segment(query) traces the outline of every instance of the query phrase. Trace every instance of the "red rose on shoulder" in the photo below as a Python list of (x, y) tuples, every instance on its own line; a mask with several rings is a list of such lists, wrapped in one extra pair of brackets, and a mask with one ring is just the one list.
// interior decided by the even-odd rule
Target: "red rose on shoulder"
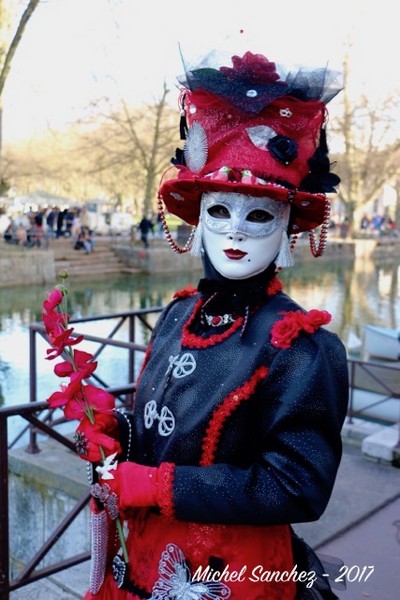
[[(332, 319), (332, 315), (327, 311), (323, 310), (323, 311), (312, 309), (306, 314), (308, 324), (312, 329), (311, 333), (321, 326), (329, 323)], [(305, 329), (304, 327), (305, 331), (308, 331)]]
[(299, 336), (301, 331), (308, 333), (313, 333), (321, 326), (330, 322), (332, 317), (329, 312), (313, 309), (308, 312), (303, 312), (300, 310), (287, 312), (280, 321), (276, 321), (271, 329), (271, 343), (278, 348), (290, 348), (293, 341)]
[(301, 326), (299, 320), (299, 315), (295, 312), (287, 312), (281, 321), (276, 321), (271, 330), (271, 341), (274, 346), (280, 348), (290, 348), (293, 340), (298, 337)]

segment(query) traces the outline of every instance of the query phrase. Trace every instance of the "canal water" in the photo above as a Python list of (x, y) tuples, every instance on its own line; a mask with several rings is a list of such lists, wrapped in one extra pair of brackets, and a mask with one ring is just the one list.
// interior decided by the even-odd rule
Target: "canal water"
[[(337, 333), (345, 343), (354, 341), (355, 337), (363, 339), (363, 325), (370, 324), (400, 329), (400, 257), (372, 262), (365, 259), (347, 260), (332, 262), (316, 259), (283, 271), (280, 275), (285, 291), (307, 310), (315, 308), (328, 310), (334, 318), (327, 328)], [(35, 286), (0, 289), (0, 404), (9, 406), (29, 402), (29, 340), (28, 333), (30, 323), (41, 320), (41, 308), (50, 286)], [(164, 305), (169, 302), (175, 291), (189, 284), (196, 285), (202, 272), (162, 275), (105, 276), (102, 280), (69, 280), (67, 284), (69, 292), (68, 311), (74, 317), (100, 315), (141, 308)], [(37, 348), (38, 400), (44, 400), (59, 387), (60, 381), (53, 373), (54, 363), (45, 360), (46, 345), (44, 341)], [(108, 385), (119, 385), (125, 375), (120, 372), (118, 349), (110, 349), (101, 361)], [(103, 335), (102, 325), (97, 324), (90, 332)], [(81, 349), (92, 350), (80, 345)]]

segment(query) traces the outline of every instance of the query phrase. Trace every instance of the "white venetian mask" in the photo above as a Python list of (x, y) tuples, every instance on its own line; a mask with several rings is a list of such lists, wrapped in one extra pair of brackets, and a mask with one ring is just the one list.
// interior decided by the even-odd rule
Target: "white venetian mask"
[(223, 276), (232, 279), (244, 279), (258, 274), (265, 270), (278, 255), (283, 233), (288, 222), (289, 206), (267, 197), (262, 198), (229, 192), (211, 192), (203, 194), (201, 205), (202, 238), (204, 247), (215, 269)]

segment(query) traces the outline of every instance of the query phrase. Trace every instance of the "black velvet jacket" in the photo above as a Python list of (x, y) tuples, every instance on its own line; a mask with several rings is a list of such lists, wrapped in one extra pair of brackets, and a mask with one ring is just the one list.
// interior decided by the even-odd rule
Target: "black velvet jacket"
[(135, 408), (132, 417), (133, 431), (131, 460), (143, 464), (157, 466), (164, 462), (175, 463), (172, 499), (177, 519), (205, 523), (271, 525), (317, 520), (328, 504), (341, 456), (341, 429), (346, 413), (348, 398), (348, 369), (344, 346), (336, 335), (322, 328), (311, 334), (302, 332), (287, 350), (273, 347), (270, 337), (271, 326), (287, 312), (301, 309), (287, 295), (279, 292), (266, 298), (262, 306), (252, 309), (248, 320), (239, 327), (233, 324), (198, 331), (203, 300), (199, 293), (176, 299), (162, 313), (151, 340), (151, 348), (138, 383)]

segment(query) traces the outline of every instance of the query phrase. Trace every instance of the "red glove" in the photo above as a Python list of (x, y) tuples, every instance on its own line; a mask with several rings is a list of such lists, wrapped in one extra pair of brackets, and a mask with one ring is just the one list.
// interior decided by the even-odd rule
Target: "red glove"
[(123, 511), (135, 507), (143, 507), (158, 506), (157, 496), (158, 474), (158, 467), (150, 467), (127, 461), (118, 464), (117, 469), (112, 472), (114, 479), (100, 480), (100, 484), (107, 484), (110, 488), (118, 497), (118, 508)]

